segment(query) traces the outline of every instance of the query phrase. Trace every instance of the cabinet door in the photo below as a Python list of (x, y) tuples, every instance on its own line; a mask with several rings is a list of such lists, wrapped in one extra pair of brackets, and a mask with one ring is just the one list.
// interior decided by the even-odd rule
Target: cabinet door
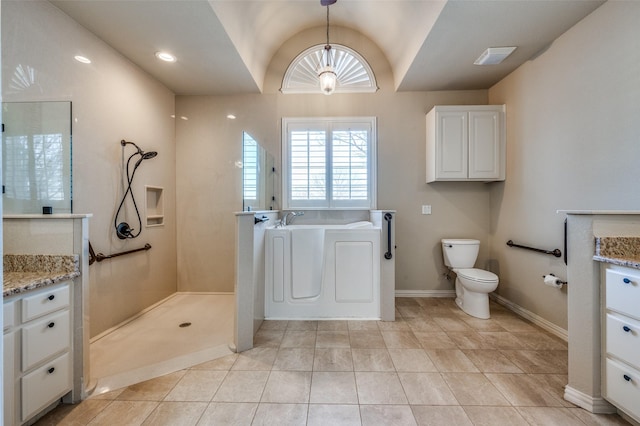
[(436, 116), (436, 179), (451, 180), (463, 180), (467, 179), (468, 158), (467, 139), (468, 141), (467, 118), (467, 112), (463, 111), (439, 111)]
[(501, 172), (501, 140), (500, 123), (501, 117), (499, 111), (469, 111), (469, 168), (468, 177), (471, 179), (499, 179)]
[(16, 423), (14, 420), (15, 416), (15, 406), (16, 402), (14, 398), (16, 391), (16, 386), (15, 375), (16, 365), (15, 361), (16, 342), (17, 332), (15, 331), (4, 333), (3, 340), (4, 349), (3, 347), (3, 388), (4, 420), (4, 425), (12, 425)]

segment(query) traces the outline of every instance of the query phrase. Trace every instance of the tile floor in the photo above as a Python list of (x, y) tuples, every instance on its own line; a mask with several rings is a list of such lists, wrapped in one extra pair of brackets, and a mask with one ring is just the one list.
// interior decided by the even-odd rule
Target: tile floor
[(398, 298), (396, 322), (355, 321), (266, 321), (256, 335), (254, 349), (240, 354), (233, 354), (141, 383), (90, 398), (75, 406), (60, 406), (39, 421), (38, 425), (321, 425), (447, 425), (627, 425), (618, 415), (594, 415), (563, 400), (563, 388), (567, 380), (567, 344), (492, 302), (492, 319), (482, 320), (471, 318), (455, 307), (453, 299), (426, 299)]

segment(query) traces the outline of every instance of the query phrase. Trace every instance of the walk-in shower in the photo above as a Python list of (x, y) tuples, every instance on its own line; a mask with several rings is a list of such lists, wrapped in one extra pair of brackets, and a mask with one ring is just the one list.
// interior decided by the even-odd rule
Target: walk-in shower
[[(126, 171), (126, 178), (127, 186), (114, 218), (114, 226), (119, 239), (135, 238), (140, 235), (142, 228), (142, 222), (141, 217), (132, 188), (133, 179), (138, 168), (144, 160), (152, 159), (157, 156), (157, 151), (152, 151), (146, 152), (133, 142), (121, 140), (122, 149), (123, 171)], [(125, 221), (118, 223), (118, 218), (129, 193), (137, 216), (138, 226), (137, 232)], [(125, 147), (130, 144), (134, 146), (137, 151), (130, 155), (126, 163), (126, 167), (124, 164), (124, 155)], [(138, 158), (131, 171), (130, 167), (131, 163), (134, 158)]]

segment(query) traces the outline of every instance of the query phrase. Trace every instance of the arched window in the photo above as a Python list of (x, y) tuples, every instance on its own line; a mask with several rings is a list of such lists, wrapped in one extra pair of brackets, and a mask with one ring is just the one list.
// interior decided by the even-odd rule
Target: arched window
[[(365, 59), (355, 51), (343, 45), (331, 44), (331, 63), (337, 75), (337, 85), (335, 93), (374, 93), (378, 90), (374, 74)], [(281, 92), (286, 94), (321, 93), (319, 85), (318, 72), (326, 64), (323, 64), (324, 44), (314, 46), (302, 52), (290, 64), (284, 76)]]

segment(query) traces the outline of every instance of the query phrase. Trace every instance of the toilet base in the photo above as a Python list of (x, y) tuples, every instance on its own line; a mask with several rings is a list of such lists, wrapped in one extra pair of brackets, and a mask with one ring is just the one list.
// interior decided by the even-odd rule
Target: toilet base
[(456, 298), (456, 304), (466, 313), (471, 316), (481, 319), (490, 319), (489, 302), (488, 293), (483, 293), (471, 292), (465, 289), (464, 292), (463, 298)]
[(461, 296), (457, 297), (456, 296), (455, 301), (456, 305), (461, 309), (463, 309), (463, 302)]

